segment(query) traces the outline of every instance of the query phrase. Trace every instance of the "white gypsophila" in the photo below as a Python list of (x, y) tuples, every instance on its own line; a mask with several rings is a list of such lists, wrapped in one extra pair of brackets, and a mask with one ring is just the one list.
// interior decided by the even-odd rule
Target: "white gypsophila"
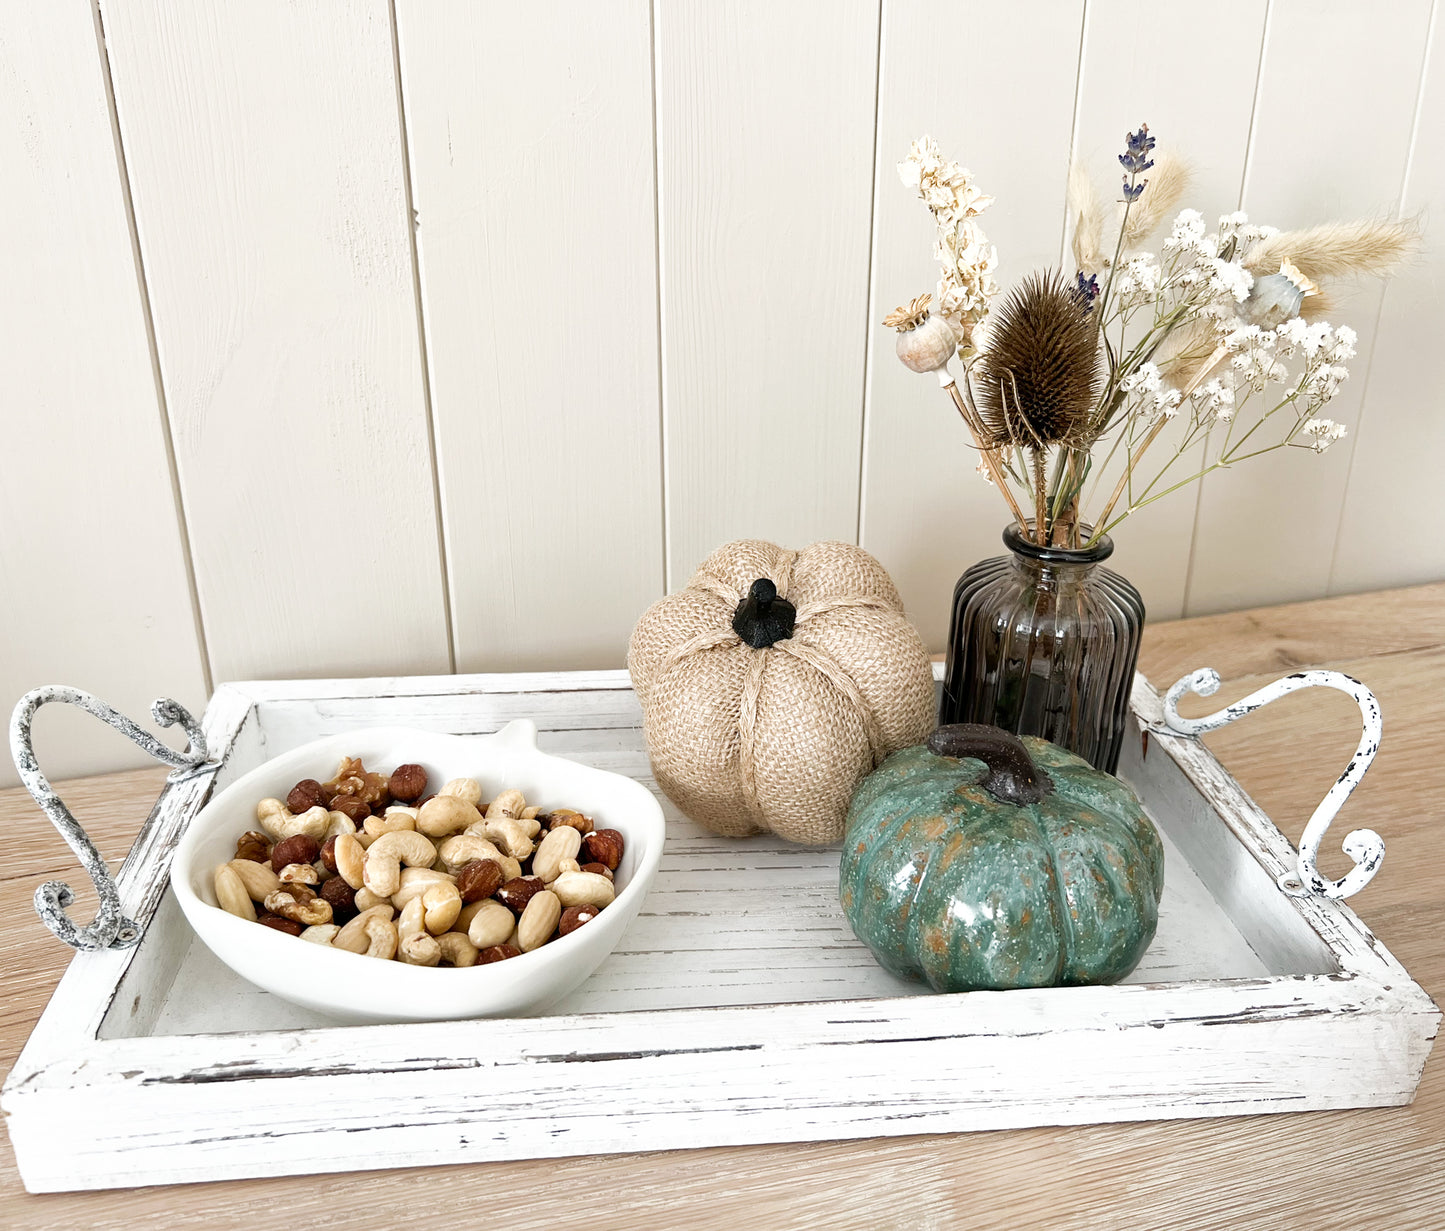
[(1233, 386), (1213, 377), (1192, 394), (1191, 398), (1201, 414), (1220, 420), (1227, 420), (1233, 416), (1235, 398)]
[(1341, 384), (1348, 376), (1348, 370), (1342, 366), (1323, 363), (1309, 370), (1303, 379), (1307, 389), (1307, 403), (1312, 408), (1317, 408), (1326, 404), (1338, 394)]
[(1217, 257), (1208, 260), (1211, 287), (1221, 295), (1230, 295), (1239, 303), (1245, 302), (1253, 285), (1253, 276), (1241, 265), (1236, 262), (1225, 261)]
[(1223, 344), (1231, 354), (1230, 366), (1256, 391), (1260, 391), (1272, 380), (1280, 380), (1288, 375), (1282, 364), (1277, 362), (1273, 353), (1277, 341), (1273, 331), (1265, 331), (1254, 325), (1240, 325), (1224, 336)]
[(1235, 237), (1248, 222), (1247, 214), (1240, 209), (1231, 213), (1219, 216), (1218, 229), (1220, 239), (1226, 241)]
[(1242, 227), (1239, 233), (1240, 239), (1247, 244), (1251, 244), (1278, 234), (1279, 228), (1268, 225), (1253, 225)]
[(1312, 418), (1305, 423), (1301, 429), (1304, 434), (1313, 438), (1309, 446), (1319, 453), (1324, 453), (1333, 442), (1342, 438), (1348, 433), (1345, 425), (1326, 418)]
[(1348, 326), (1340, 326), (1335, 331), (1335, 344), (1330, 354), (1331, 362), (1345, 361), (1356, 356), (1356, 343), (1358, 339), (1356, 332)]
[(1143, 301), (1152, 298), (1158, 291), (1163, 273), (1155, 257), (1147, 253), (1134, 256), (1128, 259), (1118, 277), (1118, 290), (1121, 295)]
[(1163, 241), (1163, 246), (1166, 251), (1182, 250), (1194, 250), (1205, 237), (1206, 228), (1201, 212), (1193, 209), (1184, 209), (1174, 219), (1171, 234)]
[(1166, 418), (1173, 418), (1177, 413), (1182, 400), (1182, 393), (1176, 389), (1169, 388), (1156, 391), (1153, 396), (1153, 407), (1155, 412)]
[(1161, 375), (1158, 367), (1152, 362), (1143, 362), (1120, 382), (1120, 386), (1124, 392), (1139, 392), (1143, 394), (1154, 394), (1161, 388)]

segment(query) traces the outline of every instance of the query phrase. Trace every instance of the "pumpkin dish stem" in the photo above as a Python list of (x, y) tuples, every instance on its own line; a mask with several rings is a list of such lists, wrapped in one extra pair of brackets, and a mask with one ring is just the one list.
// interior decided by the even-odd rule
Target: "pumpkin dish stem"
[(737, 607), (732, 622), (732, 629), (742, 641), (754, 649), (765, 649), (777, 642), (791, 638), (795, 627), (796, 609), (792, 603), (778, 597), (775, 582), (761, 577), (753, 582), (747, 595)]
[(1037, 803), (1052, 791), (1053, 785), (1047, 774), (1038, 767), (1023, 743), (1017, 736), (998, 728), (982, 724), (965, 723), (944, 725), (935, 730), (926, 743), (929, 751), (938, 756), (976, 759), (983, 762), (988, 772), (978, 785), (999, 802), (1022, 806)]

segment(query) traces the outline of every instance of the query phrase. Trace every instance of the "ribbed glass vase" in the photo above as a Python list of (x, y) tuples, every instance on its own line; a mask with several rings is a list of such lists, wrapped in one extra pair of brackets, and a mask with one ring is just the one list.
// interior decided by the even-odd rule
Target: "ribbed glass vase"
[(1027, 540), (1016, 523), (1006, 529), (1002, 538), (1011, 554), (978, 562), (960, 577), (954, 593), (940, 724), (971, 722), (991, 724), (1017, 734), (1041, 736), (1078, 754), (1100, 770), (1114, 772), (1119, 758), (1145, 613), (1141, 595), (1125, 578), (1099, 565), (1113, 553), (1113, 542), (1104, 534), (1088, 549), (1042, 547)]

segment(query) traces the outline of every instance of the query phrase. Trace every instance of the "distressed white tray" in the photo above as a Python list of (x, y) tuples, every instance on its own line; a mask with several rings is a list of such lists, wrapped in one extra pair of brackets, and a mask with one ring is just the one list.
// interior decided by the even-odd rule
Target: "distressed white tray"
[(623, 671), (230, 685), (215, 694), (203, 724), (218, 770), (167, 787), (118, 876), (124, 909), (147, 929), (136, 948), (76, 955), (4, 1087), (3, 1104), (22, 1179), (35, 1192), (520, 1158), (1408, 1103), (1413, 1098), (1441, 1013), (1343, 902), (1285, 896), (1274, 881), (1295, 863), (1292, 846), (1199, 742), (1162, 731), (1158, 695), (1140, 675), (1119, 772), (1137, 789), (1164, 836), (1167, 874), (1157, 937), (1137, 971), (1121, 986), (936, 996), (886, 974), (853, 937), (836, 902), (837, 850), (803, 850), (766, 838), (737, 841), (707, 835), (664, 801), (670, 827), (662, 867), (641, 912), (612, 956), (582, 989), (544, 1018), (365, 1027), (339, 1027), (255, 989), (224, 969), (191, 934), (166, 886), (169, 854), (206, 797), (269, 757), (325, 734), (393, 722), (453, 733), (493, 731), (515, 716), (535, 719), (541, 748), (650, 782), (637, 703)]

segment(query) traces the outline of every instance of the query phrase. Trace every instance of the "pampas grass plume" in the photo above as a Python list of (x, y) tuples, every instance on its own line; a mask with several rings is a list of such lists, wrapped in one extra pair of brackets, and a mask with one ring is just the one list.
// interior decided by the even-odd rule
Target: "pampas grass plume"
[(1103, 269), (1107, 257), (1102, 248), (1102, 231), (1105, 211), (1087, 170), (1076, 160), (1071, 167), (1068, 183), (1067, 202), (1068, 211), (1073, 221), (1072, 251), (1075, 259), (1076, 268), (1087, 276), (1095, 275)]
[(1415, 219), (1382, 221), (1362, 220), (1322, 224), (1311, 228), (1280, 232), (1256, 243), (1244, 257), (1242, 263), (1252, 273), (1259, 275), (1276, 272), (1282, 260), (1289, 260), (1307, 277), (1317, 282), (1326, 277), (1387, 276), (1420, 247), (1419, 228)]
[(1184, 160), (1166, 151), (1161, 151), (1157, 156), (1143, 195), (1131, 208), (1125, 221), (1123, 237), (1123, 251), (1132, 251), (1151, 236), (1167, 218), (1172, 217), (1192, 178), (1191, 169)]

